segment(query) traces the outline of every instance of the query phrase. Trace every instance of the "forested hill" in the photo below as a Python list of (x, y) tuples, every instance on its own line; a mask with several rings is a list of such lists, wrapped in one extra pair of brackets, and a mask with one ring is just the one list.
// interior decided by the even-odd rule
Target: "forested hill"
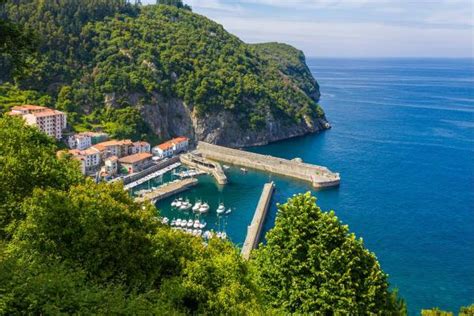
[(38, 43), (38, 50), (28, 55), (26, 71), (14, 74), (9, 68), (11, 56), (0, 55), (1, 75), (0, 102), (5, 110), (12, 105), (28, 101), (56, 107), (69, 113), (71, 125), (76, 129), (103, 129), (117, 137), (147, 137), (162, 139), (177, 135), (183, 135), (216, 143), (237, 146), (265, 143), (320, 130), (328, 126), (319, 104), (319, 88), (306, 65), (303, 53), (290, 46), (276, 43), (249, 45), (225, 31), (222, 26), (187, 9), (166, 5), (140, 6), (131, 4), (123, 0), (86, 0), (80, 1), (18, 0), (5, 3), (0, 12), (0, 16), (24, 27)]

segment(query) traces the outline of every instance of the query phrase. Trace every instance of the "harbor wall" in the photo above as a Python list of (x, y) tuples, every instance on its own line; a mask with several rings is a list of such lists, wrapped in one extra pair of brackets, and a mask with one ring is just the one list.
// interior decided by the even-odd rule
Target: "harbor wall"
[(310, 182), (314, 187), (319, 188), (330, 187), (339, 185), (340, 181), (340, 175), (331, 171), (325, 167), (287, 159), (279, 158), (268, 155), (258, 154), (211, 144), (203, 142), (198, 142), (197, 149), (200, 154), (204, 157), (210, 159), (263, 171), (269, 172), (280, 175), (291, 177)]
[(227, 178), (220, 164), (214, 161), (210, 161), (202, 157), (195, 155), (191, 153), (188, 153), (180, 155), (180, 159), (181, 163), (213, 175), (217, 182), (222, 185), (227, 183)]
[(270, 182), (265, 184), (260, 198), (255, 211), (254, 216), (251, 223), (247, 229), (247, 234), (241, 252), (242, 257), (247, 260), (249, 259), (251, 251), (257, 247), (259, 242), (260, 237), (263, 226), (270, 203), (275, 187), (274, 182)]

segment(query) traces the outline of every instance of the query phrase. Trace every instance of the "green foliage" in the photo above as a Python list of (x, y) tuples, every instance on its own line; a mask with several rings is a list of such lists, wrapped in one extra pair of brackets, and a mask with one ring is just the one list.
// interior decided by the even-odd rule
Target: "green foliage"
[(464, 306), (460, 308), (459, 316), (474, 316), (474, 304), (469, 305), (471, 306), (464, 307)]
[[(159, 0), (160, 5), (140, 7), (131, 5), (121, 0), (91, 0), (77, 1), (69, 0), (58, 2), (51, 0), (20, 0), (15, 4), (7, 4), (0, 14), (35, 31), (40, 40), (39, 55), (31, 62), (29, 78), (18, 81), (22, 89), (32, 89), (47, 92), (59, 108), (68, 111), (70, 123), (76, 128), (92, 125), (99, 128), (104, 127), (118, 134), (132, 135), (142, 134), (143, 131), (120, 130), (121, 120), (107, 120), (102, 117), (106, 96), (115, 95), (115, 104), (108, 112), (129, 107), (139, 108), (151, 104), (159, 107), (157, 95), (180, 98), (199, 116), (213, 115), (224, 110), (232, 112), (244, 128), (261, 129), (266, 126), (266, 118), (270, 113), (286, 124), (290, 125), (308, 118), (313, 119), (324, 115), (316, 103), (319, 97), (318, 86), (305, 64), (302, 52), (283, 44), (248, 45), (226, 32), (222, 26), (190, 11), (181, 9), (187, 7), (178, 0)], [(135, 121), (137, 130), (141, 128), (142, 123)]]
[(183, 1), (181, 0), (157, 0), (156, 3), (157, 4), (167, 5), (174, 6), (178, 8), (182, 8), (187, 10), (191, 10), (191, 8), (189, 5), (183, 4)]
[(267, 233), (267, 245), (261, 245), (255, 256), (259, 274), (259, 283), (262, 288), (266, 302), (276, 308), (280, 308), (286, 313), (294, 313), (351, 314), (355, 315), (370, 314), (406, 313), (405, 308), (388, 290), (387, 278), (381, 269), (375, 255), (364, 248), (362, 240), (349, 233), (347, 226), (341, 224), (332, 211), (328, 213), (323, 212), (316, 206), (314, 197), (307, 193), (289, 199), (287, 203), (280, 205), (274, 228)]
[(421, 311), (421, 315), (424, 316), (453, 316), (453, 313), (451, 312), (443, 311), (438, 308), (434, 308), (430, 309), (424, 309)]
[(173, 231), (156, 220), (156, 209), (150, 204), (136, 204), (120, 184), (95, 184), (90, 180), (84, 181), (76, 165), (66, 158), (55, 158), (55, 146), (52, 140), (34, 128), (25, 125), (20, 118), (5, 116), (0, 119), (0, 197), (2, 216), (0, 242), (0, 314), (183, 314), (250, 314), (258, 312), (260, 306), (256, 289), (248, 263), (242, 260), (237, 249), (231, 243), (215, 240), (204, 246), (201, 239)]
[(78, 262), (91, 279), (101, 282), (117, 279), (134, 287), (150, 287), (146, 284), (155, 280), (158, 273), (159, 262), (154, 254), (155, 250), (152, 244), (151, 236), (156, 230), (156, 223), (152, 220), (155, 216), (155, 210), (151, 205), (142, 209), (140, 205), (133, 203), (121, 185), (114, 185), (101, 184), (93, 186), (90, 182), (83, 185), (75, 186), (66, 191), (54, 189), (36, 190), (22, 205), (26, 218), (19, 226), (14, 236), (14, 245), (12, 251), (24, 251), (24, 255), (28, 257), (36, 253), (57, 258), (66, 261)]
[[(36, 40), (34, 34), (18, 24), (13, 23), (5, 19), (0, 16), (0, 69), (2, 70), (0, 73), (0, 83), (6, 80), (10, 80), (14, 77), (21, 77), (27, 69), (28, 60), (35, 50)], [(3, 6), (5, 1), (0, 1), (0, 7)]]
[(71, 185), (82, 181), (82, 176), (76, 162), (65, 160), (57, 160), (56, 155), (56, 147), (53, 140), (34, 127), (26, 126), (21, 118), (4, 115), (0, 120), (0, 238), (7, 235), (8, 226), (25, 217), (24, 213), (19, 206), (26, 197), (30, 196), (35, 188), (49, 188), (66, 189)]
[(18, 105), (29, 104), (41, 105), (46, 106), (53, 106), (54, 104), (51, 97), (49, 95), (40, 93), (40, 92), (32, 90), (22, 90), (15, 86), (9, 83), (4, 83), (6, 84), (0, 85), (0, 113), (9, 111), (11, 107)]

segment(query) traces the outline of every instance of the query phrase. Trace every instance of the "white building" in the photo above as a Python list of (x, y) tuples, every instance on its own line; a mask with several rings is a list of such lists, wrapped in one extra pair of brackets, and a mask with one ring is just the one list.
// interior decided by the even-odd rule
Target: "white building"
[(100, 155), (99, 151), (96, 150), (91, 148), (92, 149), (81, 150), (75, 149), (69, 150), (69, 152), (73, 157), (75, 159), (80, 161), (81, 163), (81, 167), (83, 174), (87, 174), (93, 172), (97, 170), (100, 164)]
[(62, 112), (44, 107), (41, 106), (31, 105), (14, 106), (9, 114), (14, 115), (21, 115), (26, 121), (28, 125), (37, 126), (40, 130), (48, 135), (57, 139), (62, 139), (62, 130), (66, 128), (66, 114)]
[(150, 153), (151, 148), (150, 144), (144, 141), (136, 141), (138, 142), (133, 142), (132, 147), (130, 147), (130, 151), (129, 154), (146, 153)]
[(152, 151), (154, 155), (160, 158), (163, 158), (170, 157), (176, 154), (187, 150), (189, 145), (189, 139), (185, 137), (178, 137), (161, 144), (154, 147)]
[(69, 148), (74, 149), (84, 150), (92, 146), (92, 139), (90, 136), (81, 134), (77, 134), (68, 137), (68, 142)]

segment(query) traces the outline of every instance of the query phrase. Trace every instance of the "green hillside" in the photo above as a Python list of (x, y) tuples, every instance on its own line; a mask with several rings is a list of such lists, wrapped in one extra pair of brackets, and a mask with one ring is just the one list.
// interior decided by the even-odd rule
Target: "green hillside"
[[(225, 31), (222, 26), (204, 17), (187, 10), (166, 5), (144, 6), (131, 5), (124, 1), (113, 0), (61, 1), (29, 1), (21, 0), (6, 4), (0, 15), (22, 25), (36, 36), (40, 48), (28, 58), (28, 72), (21, 77), (7, 71), (3, 73), (3, 81), (16, 82), (21, 89), (38, 91), (49, 96), (51, 105), (70, 113), (71, 123), (76, 128), (104, 128), (113, 134), (137, 137), (144, 133), (160, 134), (149, 126), (154, 124), (145, 119), (141, 109), (145, 105), (158, 106), (157, 95), (166, 99), (177, 99), (183, 102), (189, 110), (193, 118), (211, 117), (223, 112), (229, 113), (242, 129), (265, 132), (269, 115), (286, 127), (315, 122), (319, 118), (324, 118), (324, 113), (317, 103), (319, 98), (319, 87), (306, 66), (303, 53), (284, 44), (249, 45)], [(123, 122), (132, 123), (133, 128), (123, 128)], [(316, 124), (309, 124), (308, 132)], [(196, 135), (201, 139), (207, 135)], [(11, 98), (7, 104), (12, 105)]]

